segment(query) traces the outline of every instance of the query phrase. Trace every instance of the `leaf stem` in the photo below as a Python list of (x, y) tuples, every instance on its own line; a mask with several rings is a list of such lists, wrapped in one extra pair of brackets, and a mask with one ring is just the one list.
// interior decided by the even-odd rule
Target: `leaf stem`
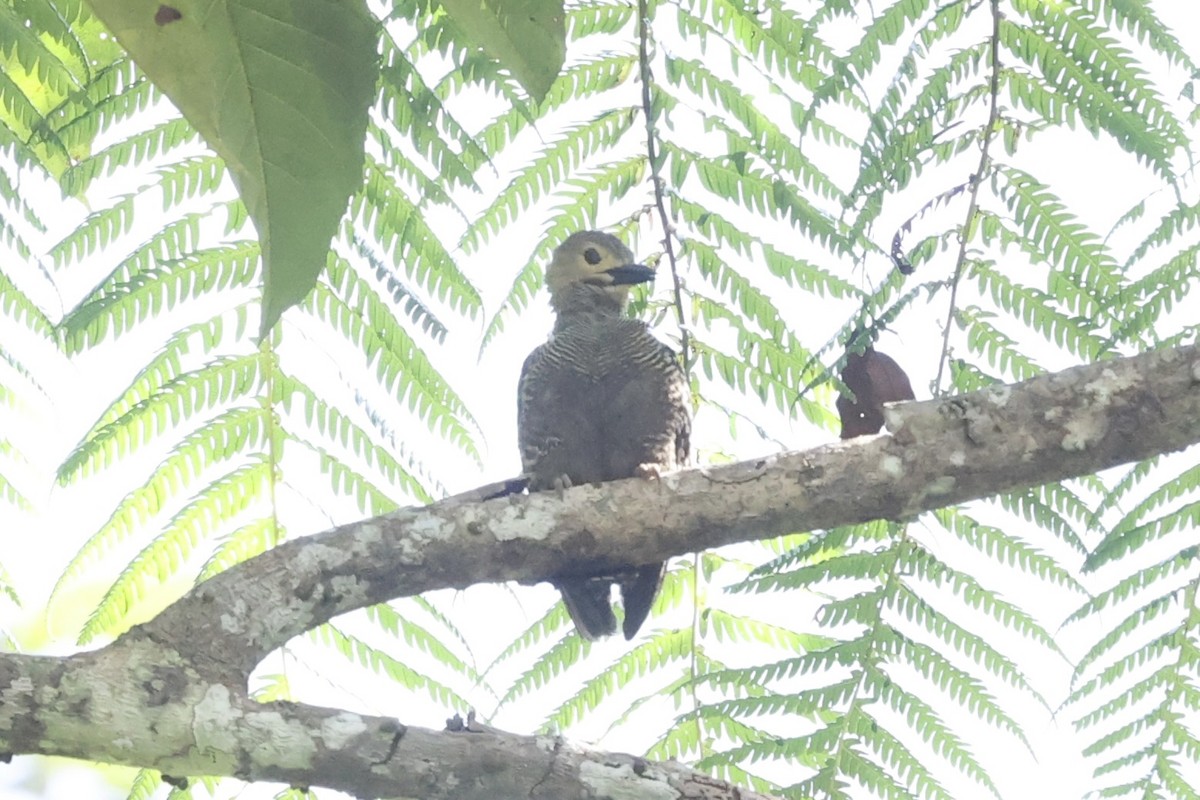
[(968, 239), (970, 229), (978, 210), (978, 195), (985, 171), (988, 167), (990, 150), (999, 117), (1000, 45), (1000, 19), (999, 0), (990, 0), (992, 19), (990, 74), (990, 102), (989, 117), (985, 127), (978, 168), (970, 180), (970, 197), (967, 212), (959, 238), (960, 242), (954, 274), (950, 286), (950, 299), (934, 388), (934, 397), (943, 395), (942, 380), (948, 358), (950, 334), (956, 310), (958, 289), (965, 270)]
[(649, 0), (638, 0), (638, 44), (639, 74), (642, 90), (642, 104), (646, 127), (646, 151), (651, 173), (655, 202), (663, 232), (664, 251), (671, 273), (673, 285), (673, 299), (681, 335), (681, 354), (685, 373), (690, 372), (690, 345), (688, 329), (685, 317), (680, 276), (672, 239), (673, 229), (667, 209), (664, 193), (664, 180), (660, 177), (651, 91), (652, 77), (650, 66), (650, 33)]

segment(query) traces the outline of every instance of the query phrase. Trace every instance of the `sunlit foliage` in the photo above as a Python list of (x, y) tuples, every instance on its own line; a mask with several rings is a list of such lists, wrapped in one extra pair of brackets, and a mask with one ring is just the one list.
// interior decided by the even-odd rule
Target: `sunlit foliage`
[[(584, 226), (612, 229), (658, 266), (658, 289), (636, 303), (681, 353), (695, 390), (700, 459), (713, 461), (835, 439), (834, 401), (849, 340), (866, 336), (901, 361), (921, 396), (966, 391), (1083, 362), (1196, 341), (1200, 199), (1193, 164), (1197, 149), (1196, 59), (1170, 3), (1015, 0), (569, 2), (567, 64), (543, 100), (536, 103), (432, 1), (396, 0), (380, 24), (381, 69), (363, 176), (316, 287), (259, 342), (260, 247), (222, 164), (76, 0), (3, 0), (0, 35), (0, 500), (20, 537), (0, 537), (0, 608), (43, 593), (6, 565), (33, 536), (64, 553), (47, 606), (51, 630), (84, 644), (116, 636), (204, 578), (293, 536), (440, 496), (467, 469), (497, 477), (489, 442), (505, 441), (459, 360), (478, 356), (482, 375), (520, 368), (516, 331), (539, 310), (542, 265), (561, 238)], [(1094, 774), (1079, 796), (1200, 797), (1199, 468), (1193, 451), (1105, 474), (907, 519), (828, 530), (676, 560), (645, 632), (633, 643), (582, 644), (560, 606), (527, 608), (498, 647), (476, 641), (464, 617), (488, 612), (470, 596), (402, 600), (314, 631), (257, 680), (261, 699), (292, 698), (291, 677), (302, 670), (360, 670), (451, 712), (472, 708), (502, 726), (582, 731), (609, 746), (692, 762), (716, 775), (788, 798), (1014, 797), (1012, 759), (1039, 756), (1038, 726), (1065, 720)], [(47, 524), (71, 504), (86, 505), (85, 530)], [(0, 644), (35, 648), (45, 635), (0, 628)], [(141, 772), (129, 796), (150, 796), (160, 777)]]

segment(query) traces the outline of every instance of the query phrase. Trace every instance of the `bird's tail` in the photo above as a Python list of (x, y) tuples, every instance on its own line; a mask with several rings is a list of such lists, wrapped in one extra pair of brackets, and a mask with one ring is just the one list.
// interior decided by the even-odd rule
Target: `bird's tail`
[(640, 566), (623, 575), (619, 581), (625, 614), (622, 628), (625, 639), (631, 641), (649, 614), (662, 583), (666, 568), (666, 562)]
[(587, 640), (594, 640), (616, 633), (616, 622), (610, 599), (612, 580), (605, 578), (577, 578), (554, 581), (560, 591), (565, 605), (581, 637)]

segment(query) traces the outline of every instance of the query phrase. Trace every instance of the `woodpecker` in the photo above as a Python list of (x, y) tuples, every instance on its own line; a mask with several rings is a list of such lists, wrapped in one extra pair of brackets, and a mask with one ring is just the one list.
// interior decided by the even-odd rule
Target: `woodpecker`
[[(596, 230), (573, 233), (555, 250), (545, 277), (556, 319), (549, 341), (535, 349), (524, 362), (518, 389), (518, 434), (524, 472), (532, 492), (639, 476), (653, 478), (687, 463), (691, 422), (686, 377), (673, 351), (654, 337), (646, 323), (624, 316), (630, 286), (652, 280), (653, 270), (636, 262), (632, 252), (616, 237)], [(616, 621), (610, 598), (612, 583), (619, 585), (625, 613), (622, 629), (626, 639), (632, 639), (648, 615), (663, 578), (666, 563), (637, 565), (600, 575), (591, 575), (586, 568), (553, 580), (580, 635), (588, 641), (615, 633)]]

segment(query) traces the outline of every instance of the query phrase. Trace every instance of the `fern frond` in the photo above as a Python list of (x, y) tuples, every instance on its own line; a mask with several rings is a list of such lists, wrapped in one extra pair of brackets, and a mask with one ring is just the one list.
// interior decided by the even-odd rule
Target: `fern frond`
[(951, 619), (908, 587), (903, 587), (896, 595), (893, 604), (895, 610), (936, 637), (938, 641), (957, 653), (965, 655), (973, 662), (1010, 685), (1021, 690), (1041, 706), (1049, 707), (1045, 700), (1014, 662), (981, 636), (970, 631)]
[(910, 564), (914, 574), (935, 584), (940, 584), (950, 589), (968, 606), (985, 614), (1005, 627), (1015, 631), (1027, 640), (1057, 654), (1061, 652), (1055, 639), (1030, 614), (1014, 604), (1001, 598), (998, 594), (985, 588), (976, 578), (964, 572), (952, 568), (934, 557), (932, 553), (922, 548), (915, 548)]
[(267, 482), (273, 479), (273, 469), (264, 459), (258, 459), (253, 463), (242, 466), (209, 483), (172, 518), (160, 533), (125, 566), (83, 626), (79, 636), (79, 644), (86, 644), (99, 635), (115, 635), (128, 627), (130, 614), (149, 593), (152, 581), (162, 585), (176, 575), (198, 545), (218, 529), (224, 521), (235, 517), (256, 503), (264, 493)]
[(394, 324), (394, 306), (398, 306), (407, 318), (438, 344), (443, 344), (448, 329), (432, 309), (384, 263), (376, 258), (364, 243), (356, 239), (354, 243), (356, 254), (371, 267), (377, 279), (390, 295), (392, 303), (385, 303), (377, 288), (371, 285), (358, 274), (349, 262), (335, 256), (328, 260), (323, 278), (342, 298), (353, 298), (362, 304), (361, 312), (367, 320), (378, 321), (379, 326)]
[(1082, 0), (1080, 5), (1098, 18), (1102, 18), (1109, 26), (1128, 32), (1140, 43), (1149, 46), (1153, 52), (1162, 56), (1195, 75), (1196, 69), (1186, 50), (1158, 16), (1152, 6), (1144, 2), (1112, 4), (1096, 0)]
[(1055, 534), (1059, 539), (1081, 555), (1086, 554), (1087, 549), (1078, 532), (1087, 527), (1093, 517), (1093, 511), (1078, 493), (1071, 490), (1066, 484), (1052, 483), (1022, 491), (1003, 494), (997, 498), (1000, 505), (1007, 510)]
[[(98, 430), (121, 419), (140, 403), (152, 397), (166, 385), (185, 373), (189, 355), (197, 358), (210, 356), (229, 335), (238, 340), (247, 329), (251, 311), (250, 303), (243, 303), (211, 318), (182, 328), (173, 334), (132, 380), (124, 392), (114, 400), (93, 425), (93, 430)], [(72, 347), (67, 352), (74, 352)]]
[[(181, 117), (174, 117), (143, 131), (138, 131), (81, 161), (67, 169), (60, 179), (63, 192), (70, 196), (83, 196), (98, 178), (112, 175), (119, 169), (135, 167), (185, 145), (199, 141), (199, 134)], [(200, 160), (214, 162), (217, 166), (209, 168), (223, 174), (220, 160), (212, 155)]]
[[(912, 693), (903, 690), (894, 683), (881, 680), (871, 680), (868, 690), (883, 703), (902, 716), (913, 730), (943, 758), (978, 785), (983, 787), (996, 798), (1000, 798), (999, 792), (991, 778), (963, 741), (931, 706)], [(910, 756), (906, 763), (917, 763), (915, 756)]]
[(1065, 587), (1081, 595), (1086, 594), (1084, 588), (1067, 569), (1062, 566), (1051, 556), (996, 527), (983, 524), (952, 508), (934, 510), (933, 515), (962, 541), (975, 548), (988, 558), (988, 563), (1004, 563), (1019, 570), (1023, 573), (1034, 575), (1043, 583)]
[(682, 218), (711, 241), (727, 245), (740, 255), (765, 265), (773, 275), (784, 280), (790, 286), (818, 296), (839, 299), (860, 297), (862, 293), (850, 283), (837, 275), (805, 259), (795, 257), (744, 232), (720, 214), (677, 193), (671, 193), (672, 206)]
[(59, 481), (64, 484), (114, 463), (139, 449), (152, 438), (202, 412), (255, 392), (260, 384), (261, 356), (256, 353), (251, 355), (219, 357), (198, 371), (183, 374), (163, 385), (159, 391), (131, 407), (129, 411), (111, 422), (93, 428), (67, 457), (59, 468)]
[[(543, 116), (573, 101), (600, 96), (627, 81), (634, 67), (633, 56), (623, 53), (613, 53), (568, 65), (557, 78), (540, 105), (540, 111)], [(510, 145), (518, 134), (533, 122), (531, 116), (521, 113), (521, 108), (515, 108), (491, 122), (480, 131), (476, 137), (488, 157), (496, 157)], [(631, 15), (631, 8), (618, 6), (609, 6), (616, 14)], [(569, 20), (576, 12), (596, 7), (590, 6), (583, 9), (569, 11)]]
[(690, 655), (692, 633), (690, 629), (658, 631), (651, 637), (620, 657), (586, 682), (577, 692), (558, 706), (543, 722), (543, 729), (564, 729), (579, 721), (636, 679), (652, 675), (669, 664), (686, 658)]
[(232, 288), (249, 288), (259, 272), (259, 249), (256, 241), (243, 244), (213, 248), (188, 255), (177, 261), (163, 263), (136, 273), (128, 281), (116, 285), (89, 299), (69, 314), (62, 324), (66, 347), (76, 352), (131, 331), (151, 317), (217, 291)]
[[(345, 464), (342, 460), (316, 448), (311, 448), (317, 455), (319, 472), (329, 477), (329, 487), (337, 496), (353, 498), (360, 513), (372, 516), (384, 514), (400, 507), (389, 493), (364, 476), (361, 472)], [(300, 443), (307, 446), (305, 442)]]
[(618, 108), (601, 113), (589, 121), (568, 127), (562, 135), (548, 144), (535, 160), (518, 174), (512, 182), (505, 187), (487, 209), (480, 213), (459, 242), (468, 251), (474, 250), (529, 209), (579, 166), (584, 158), (612, 146), (634, 123), (635, 115), (628, 108)]
[(1139, 569), (1124, 577), (1112, 586), (1088, 599), (1065, 620), (1064, 625), (1082, 621), (1093, 616), (1110, 605), (1114, 606), (1128, 601), (1151, 587), (1159, 587), (1179, 584), (1178, 580), (1172, 580), (1184, 576), (1193, 577), (1195, 569), (1195, 553), (1192, 548), (1186, 548), (1170, 557), (1144, 568)]
[(1078, 660), (1076, 667), (1077, 672), (1083, 672), (1099, 659), (1105, 656), (1118, 645), (1127, 645), (1130, 638), (1137, 631), (1144, 630), (1157, 619), (1168, 614), (1173, 614), (1176, 620), (1188, 610), (1182, 604), (1188, 593), (1188, 587), (1166, 587), (1156, 584), (1154, 588), (1158, 590), (1152, 598), (1144, 601), (1112, 628)]
[[(475, 187), (475, 179), (469, 161), (479, 161), (479, 147), (433, 89), (426, 84), (419, 69), (384, 27), (381, 77), (381, 111), (388, 124), (388, 132), (381, 135), (380, 140), (391, 139), (390, 130), (394, 130), (427, 161), (432, 172), (449, 187), (457, 185)], [(391, 149), (392, 156), (399, 156), (399, 149)]]
[(82, 545), (61, 573), (51, 594), (51, 602), (71, 583), (81, 577), (102, 560), (119, 543), (149, 524), (172, 503), (172, 499), (189, 490), (197, 480), (215, 466), (256, 450), (270, 434), (263, 410), (257, 407), (231, 408), (181, 440), (143, 483), (123, 498), (106, 521)]
[[(974, 306), (969, 306), (960, 310), (957, 315), (960, 324), (966, 330), (966, 343), (970, 350), (985, 357), (989, 365), (1016, 380), (1026, 380), (1044, 373), (1045, 369), (1027, 356), (1017, 341), (990, 322), (996, 315)], [(1030, 311), (1030, 317), (1036, 317), (1049, 336), (1057, 333), (1065, 339), (1065, 332), (1078, 333), (1071, 321), (1064, 320), (1042, 306), (1037, 306)]]
[[(337, 408), (319, 397), (310, 386), (284, 373), (277, 373), (273, 379), (274, 400), (285, 410), (291, 411), (294, 405), (302, 404), (303, 419), (311, 432), (319, 433), (330, 444), (337, 444), (347, 449), (366, 464), (386, 478), (402, 497), (410, 497), (422, 502), (429, 502), (433, 499), (427, 484), (431, 482), (423, 465), (412, 456), (402, 450), (399, 458), (388, 449), (380, 444), (378, 435), (372, 436)], [(317, 452), (338, 463), (346, 470), (351, 469), (330, 452), (329, 447), (318, 443), (309, 435), (296, 438)], [(398, 498), (388, 501), (389, 510), (398, 506)], [(347, 479), (349, 475), (341, 475), (339, 482)], [(358, 480), (368, 480), (356, 472)]]
[(196, 579), (197, 584), (224, 571), (234, 565), (250, 559), (274, 547), (286, 538), (286, 533), (274, 517), (264, 517), (241, 527), (231, 533), (222, 540), (201, 568)]
[(130, 193), (117, 197), (109, 207), (91, 213), (84, 222), (52, 248), (49, 254), (52, 263), (57, 270), (93, 256), (110, 245), (119, 237), (129, 233), (133, 226), (136, 194)]
[(663, 141), (662, 146), (664, 157), (668, 159), (673, 182), (682, 185), (689, 174), (694, 173), (704, 188), (717, 196), (739, 204), (752, 213), (787, 221), (814, 241), (837, 252), (846, 252), (849, 248), (844, 236), (836, 223), (783, 180), (765, 175), (746, 160), (735, 156), (708, 158), (687, 150), (669, 141)]
[(139, 769), (130, 785), (126, 800), (152, 800), (162, 783), (161, 775), (157, 770)]
[(420, 209), (393, 181), (386, 167), (367, 155), (367, 179), (363, 190), (351, 199), (350, 212), (355, 221), (408, 276), (410, 280), (455, 310), (470, 316), (476, 313), (480, 305), (479, 294), (462, 273), (422, 214)]
[[(999, 195), (1007, 204), (1028, 243), (1027, 252), (1045, 257), (1055, 270), (1051, 275), (1049, 287), (1074, 313), (1095, 318), (1114, 316), (1118, 313), (1124, 300), (1116, 263), (1100, 240), (1073, 217), (1062, 202), (1044, 185), (1031, 175), (1014, 167), (1001, 167), (996, 174), (1004, 180), (996, 187)], [(1075, 293), (1074, 286), (1082, 290)]]
[(730, 81), (721, 77), (696, 60), (667, 58), (666, 77), (671, 83), (711, 102), (740, 125), (745, 132), (744, 136), (737, 133), (722, 117), (714, 116), (706, 119), (706, 123), (726, 131), (730, 141), (730, 151), (742, 150), (754, 153), (780, 177), (786, 177), (825, 198), (840, 202), (845, 198), (838, 186), (807, 157), (793, 140), (794, 132), (784, 131), (769, 117), (758, 109), (752, 99)]
[(984, 683), (953, 663), (934, 648), (910, 639), (893, 630), (889, 645), (906, 663), (935, 685), (961, 709), (966, 709), (982, 720), (1019, 740), (1032, 752), (1029, 742), (1022, 729), (987, 689)]
[[(1169, 180), (1172, 175), (1171, 159), (1187, 140), (1183, 127), (1166, 105), (1140, 65), (1124, 47), (1100, 25), (1092, 14), (1077, 6), (1050, 7), (1040, 3), (1023, 1), (1015, 4), (1032, 22), (1032, 26), (1001, 19), (1001, 40), (1017, 55), (1031, 65), (1039, 68), (1044, 79), (1074, 101), (1085, 124), (1092, 131), (1106, 130), (1118, 145), (1151, 166), (1161, 176)], [(1120, 95), (1112, 90), (1120, 86)]]
[(1122, 524), (1110, 532), (1088, 557), (1084, 567), (1088, 570), (1094, 570), (1105, 564), (1123, 557), (1178, 530), (1195, 530), (1200, 523), (1200, 499), (1173, 509), (1162, 515), (1140, 524)]
[(320, 281), (302, 303), (302, 307), (335, 329), (362, 354), (367, 365), (373, 364), (377, 380), (396, 400), (407, 400), (407, 407), (438, 434), (470, 455), (478, 458), (474, 421), (461, 400), (395, 318), (368, 318), (363, 311), (353, 307)]
[[(554, 634), (559, 632), (568, 618), (565, 607), (557, 603), (549, 608), (543, 615), (528, 626), (485, 667), (481, 674), (481, 679), (487, 679), (494, 670), (499, 668), (521, 653), (531, 650), (534, 646), (551, 640)], [(502, 706), (510, 697), (506, 694), (499, 702)], [(576, 656), (581, 648), (576, 647)], [(510, 690), (512, 697), (518, 696)]]
[(392, 606), (387, 604), (380, 604), (366, 609), (367, 619), (373, 621), (384, 631), (395, 638), (402, 640), (408, 646), (433, 657), (439, 664), (456, 674), (464, 676), (476, 684), (480, 677), (472, 666), (450, 650), (436, 637)]
[(444, 683), (411, 667), (400, 660), (367, 643), (358, 637), (347, 633), (331, 623), (327, 623), (314, 629), (307, 634), (310, 639), (327, 647), (347, 660), (389, 678), (398, 685), (414, 693), (422, 693), (440, 705), (465, 714), (470, 708), (470, 702)]
[[(853, 731), (864, 738), (864, 744), (875, 751), (879, 759), (904, 781), (905, 786), (922, 797), (952, 800), (953, 796), (917, 756), (875, 716), (864, 711), (854, 717)], [(870, 762), (864, 758), (856, 765), (853, 760), (846, 764), (843, 757), (839, 763), (846, 775), (858, 778), (869, 785), (873, 783), (890, 788), (895, 783), (889, 781), (890, 776), (885, 772), (870, 769)], [(845, 748), (852, 760), (858, 748)]]

